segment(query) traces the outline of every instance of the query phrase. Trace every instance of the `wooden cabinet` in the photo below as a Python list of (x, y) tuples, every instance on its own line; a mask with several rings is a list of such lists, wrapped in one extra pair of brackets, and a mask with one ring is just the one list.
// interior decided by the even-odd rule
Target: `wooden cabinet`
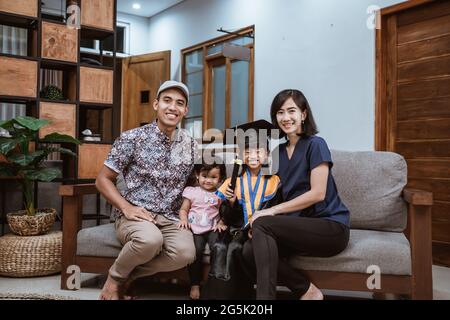
[[(115, 100), (113, 91), (116, 60), (116, 52), (109, 56), (92, 53), (89, 57), (80, 52), (80, 42), (84, 40), (89, 41), (104, 41), (112, 37), (115, 42), (116, 0), (78, 0), (81, 10), (81, 29), (68, 28), (61, 15), (53, 15), (39, 11), (39, 0), (0, 0), (0, 24), (13, 28), (19, 27), (27, 30), (27, 36), (19, 40), (6, 39), (6, 46), (10, 47), (18, 45), (19, 41), (27, 41), (27, 53), (5, 52), (0, 47), (0, 102), (7, 107), (18, 109), (16, 105), (21, 105), (20, 112), (15, 112), (12, 117), (22, 114), (50, 120), (50, 124), (42, 128), (39, 133), (39, 140), (49, 134), (55, 132), (72, 136), (83, 142), (82, 146), (65, 146), (77, 153), (78, 158), (72, 158), (61, 155), (63, 161), (64, 183), (76, 183), (80, 180), (95, 179), (109, 151), (119, 128), (113, 130), (113, 121), (117, 109), (114, 104)], [(84, 141), (83, 129), (90, 129), (93, 134), (88, 141)], [(51, 92), (50, 84), (57, 87), (63, 92), (61, 97), (56, 90)], [(102, 66), (91, 65), (93, 58)], [(0, 116), (12, 114), (8, 111), (0, 112)]]
[(47, 102), (41, 102), (39, 107), (41, 119), (47, 119), (51, 121), (51, 124), (43, 127), (44, 128), (40, 129), (39, 136), (41, 139), (47, 135), (51, 133), (56, 132), (69, 135), (75, 137), (76, 135), (76, 105), (72, 104), (55, 103)]
[(111, 144), (83, 144), (78, 147), (78, 179), (95, 179), (103, 166), (103, 164), (111, 148)]
[(65, 61), (77, 63), (78, 58), (78, 33), (77, 29), (67, 27), (66, 25), (51, 23), (44, 21), (42, 24), (42, 58)]
[(33, 98), (37, 98), (37, 89), (38, 67), (37, 61), (10, 57), (0, 56), (0, 96), (9, 96)]
[(112, 31), (114, 30), (114, 12), (115, 8), (114, 4), (114, 0), (81, 0), (81, 22), (82, 26), (90, 27)]
[(113, 104), (113, 71), (96, 68), (82, 67), (80, 69), (80, 101), (83, 102), (96, 103)]
[(38, 17), (38, 0), (0, 0), (0, 11), (4, 12), (32, 17)]

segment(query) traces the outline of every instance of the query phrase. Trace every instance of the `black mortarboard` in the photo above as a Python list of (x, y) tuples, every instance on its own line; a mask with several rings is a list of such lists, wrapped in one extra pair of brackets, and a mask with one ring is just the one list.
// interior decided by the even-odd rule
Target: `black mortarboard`
[[(231, 130), (234, 130), (235, 142), (236, 143), (241, 146), (244, 145), (246, 148), (250, 146), (268, 146), (268, 142), (274, 134), (278, 129), (271, 123), (265, 120), (259, 120), (236, 126)], [(261, 139), (266, 139), (262, 142)], [(273, 138), (278, 138), (278, 134), (277, 136)]]

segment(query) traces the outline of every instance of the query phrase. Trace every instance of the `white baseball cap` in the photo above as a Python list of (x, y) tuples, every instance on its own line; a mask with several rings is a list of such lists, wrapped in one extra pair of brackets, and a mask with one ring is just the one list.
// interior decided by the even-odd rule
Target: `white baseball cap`
[(157, 94), (158, 99), (159, 97), (162, 92), (172, 88), (176, 88), (182, 91), (185, 96), (187, 104), (189, 101), (189, 92), (188, 88), (184, 83), (172, 80), (167, 80), (169, 81), (165, 81), (159, 88)]

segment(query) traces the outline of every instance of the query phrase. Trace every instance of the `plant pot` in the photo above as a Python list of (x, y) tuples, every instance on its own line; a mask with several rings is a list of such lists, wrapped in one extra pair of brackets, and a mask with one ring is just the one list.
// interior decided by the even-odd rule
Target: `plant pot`
[(32, 236), (44, 234), (48, 232), (52, 227), (55, 221), (56, 217), (56, 210), (52, 208), (44, 208), (36, 210), (36, 215), (32, 216), (27, 215), (26, 210), (23, 210), (7, 214), (7, 220), (10, 228), (12, 232), (18, 235), (25, 236)]

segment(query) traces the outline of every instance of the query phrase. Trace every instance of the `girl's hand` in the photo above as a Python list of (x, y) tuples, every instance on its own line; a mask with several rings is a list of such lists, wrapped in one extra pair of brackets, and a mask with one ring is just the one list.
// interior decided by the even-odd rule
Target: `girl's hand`
[(213, 231), (216, 232), (221, 232), (227, 230), (227, 226), (224, 224), (222, 220), (220, 220), (214, 227)]
[(231, 205), (232, 203), (233, 205), (236, 200), (236, 196), (234, 192), (235, 191), (231, 189), (229, 185), (228, 185), (225, 191), (225, 195), (228, 201), (230, 201)]
[(184, 229), (188, 230), (191, 229), (191, 226), (187, 219), (182, 219), (184, 218), (180, 219), (179, 223), (178, 224), (178, 229)]
[(271, 208), (267, 208), (269, 209), (259, 210), (261, 211), (255, 211), (255, 212), (252, 216), (250, 223), (250, 226), (259, 218), (266, 216), (275, 216), (276, 214), (276, 213), (275, 209)]

